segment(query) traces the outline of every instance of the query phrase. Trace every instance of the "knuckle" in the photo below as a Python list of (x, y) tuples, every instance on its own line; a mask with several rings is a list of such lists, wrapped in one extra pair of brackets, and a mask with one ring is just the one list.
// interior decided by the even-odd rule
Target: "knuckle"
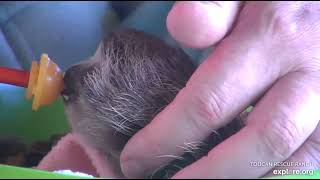
[[(320, 9), (319, 3), (307, 2), (286, 2), (272, 2), (262, 10), (261, 22), (259, 27), (265, 27), (260, 31), (259, 31), (266, 41), (267, 42), (266, 47), (275, 54), (277, 54), (279, 58), (276, 58), (284, 63), (289, 63), (294, 66), (298, 66), (303, 61), (307, 61), (306, 58), (295, 58), (298, 56), (312, 56), (313, 52), (315, 49), (315, 43), (318, 44), (320, 37), (318, 31), (320, 30), (320, 26), (318, 24), (319, 17), (318, 13)], [(292, 57), (288, 58), (288, 54), (296, 54), (294, 55), (289, 55)]]
[(298, 2), (274, 2), (272, 6), (266, 11), (270, 18), (270, 25), (272, 30), (271, 33), (287, 38), (297, 38), (310, 27), (307, 25), (311, 25), (314, 18), (318, 14), (315, 7), (319, 7), (319, 5), (314, 3), (306, 2), (302, 2), (296, 1)]
[(284, 160), (288, 158), (295, 150), (297, 145), (297, 141), (299, 138), (301, 134), (298, 129), (297, 125), (284, 116), (281, 118), (279, 118), (275, 120), (260, 128), (259, 132), (258, 132), (264, 149), (269, 157), (279, 160)]
[(277, 35), (288, 36), (294, 33), (292, 33), (294, 29), (289, 27), (293, 27), (297, 24), (296, 23), (292, 15), (293, 15), (293, 13), (289, 11), (293, 11), (292, 8), (284, 9), (282, 5), (281, 4), (277, 4), (276, 6), (272, 8), (269, 12), (271, 31), (272, 29), (271, 33)]
[(225, 104), (224, 99), (222, 94), (219, 94), (211, 90), (207, 90), (210, 88), (198, 88), (200, 89), (204, 89), (203, 91), (201, 90), (195, 93), (190, 93), (190, 100), (189, 105), (190, 103), (191, 107), (189, 106), (188, 110), (186, 111), (191, 118), (190, 119), (194, 122), (190, 122), (193, 123), (197, 128), (202, 130), (205, 129), (210, 129), (220, 127), (223, 122), (223, 118), (222, 116), (225, 110)]

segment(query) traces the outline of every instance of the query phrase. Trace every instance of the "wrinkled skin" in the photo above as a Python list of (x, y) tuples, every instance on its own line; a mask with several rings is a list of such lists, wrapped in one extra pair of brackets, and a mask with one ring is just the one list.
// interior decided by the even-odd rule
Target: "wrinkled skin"
[[(155, 117), (150, 124), (133, 136), (126, 145), (121, 155), (121, 164), (122, 170), (127, 177), (142, 177), (170, 160), (165, 159), (153, 162), (152, 158), (162, 153), (181, 155), (181, 149), (174, 148), (186, 141), (201, 141), (211, 132), (231, 121), (234, 117), (250, 104), (255, 104), (253, 112), (249, 114), (246, 127), (211, 150), (208, 155), (178, 172), (173, 178), (256, 178), (273, 174), (273, 169), (315, 169), (320, 167), (320, 146), (319, 142), (320, 130), (318, 124), (320, 117), (320, 83), (320, 4), (316, 2), (245, 2), (244, 4), (232, 2), (203, 3), (199, 2), (178, 2), (173, 8), (168, 17), (168, 28), (171, 34), (180, 42), (188, 46), (201, 48), (216, 44), (216, 48), (203, 64), (199, 66), (186, 85), (169, 105)], [(249, 166), (252, 161), (261, 162), (271, 162), (276, 161), (311, 162), (312, 166), (306, 167), (297, 166), (283, 167), (265, 166), (259, 167)], [(178, 131), (182, 128), (189, 131)]]

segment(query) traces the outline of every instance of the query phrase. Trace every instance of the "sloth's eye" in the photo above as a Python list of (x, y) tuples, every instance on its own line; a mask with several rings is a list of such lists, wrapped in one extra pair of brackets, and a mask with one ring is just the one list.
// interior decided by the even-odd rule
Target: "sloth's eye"
[(69, 96), (64, 94), (62, 94), (63, 99), (64, 101), (68, 101), (69, 100)]

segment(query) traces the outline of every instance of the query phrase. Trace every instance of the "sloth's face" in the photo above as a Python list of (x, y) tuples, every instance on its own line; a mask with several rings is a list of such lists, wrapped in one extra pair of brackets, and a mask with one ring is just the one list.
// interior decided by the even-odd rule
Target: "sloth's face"
[[(165, 107), (172, 101), (177, 94), (184, 86), (196, 68), (192, 63), (188, 56), (183, 52), (168, 45), (162, 41), (145, 33), (129, 29), (122, 29), (112, 33), (102, 41), (94, 56), (87, 60), (68, 69), (65, 75), (65, 88), (63, 94), (66, 113), (74, 133), (78, 134), (84, 141), (88, 145), (102, 153), (113, 158), (118, 166), (120, 154), (125, 144), (134, 134), (145, 126)], [(178, 162), (179, 166), (171, 166), (164, 171), (167, 177), (178, 171), (177, 167), (182, 167), (189, 164), (204, 155), (215, 145), (238, 129), (240, 126), (237, 122), (232, 124), (228, 127), (218, 131), (219, 134), (214, 134), (209, 138), (187, 153), (182, 163), (177, 161), (171, 163), (171, 165)]]

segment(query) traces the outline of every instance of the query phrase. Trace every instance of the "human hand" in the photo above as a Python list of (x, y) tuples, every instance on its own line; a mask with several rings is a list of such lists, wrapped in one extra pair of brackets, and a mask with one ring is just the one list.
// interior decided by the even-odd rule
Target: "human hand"
[[(173, 102), (157, 115), (153, 121), (130, 140), (121, 155), (121, 164), (123, 172), (129, 177), (140, 177), (149, 173), (162, 165), (169, 163), (170, 159), (154, 159), (159, 155), (167, 154), (180, 155), (184, 152), (179, 146), (186, 142), (201, 141), (211, 133), (229, 122), (242, 111), (251, 104), (256, 104), (253, 110), (249, 115), (245, 127), (236, 134), (217, 146), (206, 156), (177, 173), (173, 178), (257, 178), (267, 174), (272, 175), (273, 170), (282, 168), (297, 169), (312, 169), (320, 167), (320, 128), (318, 124), (320, 117), (319, 109), (320, 103), (320, 31), (319, 17), (320, 4), (313, 2), (246, 2), (243, 6), (238, 2), (177, 2), (168, 16), (167, 23), (169, 32), (180, 42), (191, 47), (204, 48), (219, 42), (215, 50), (198, 68), (190, 79), (185, 88), (180, 91)], [(313, 167), (282, 167), (268, 166), (256, 167), (249, 164), (253, 162), (283, 162), (281, 161), (311, 163)]]

